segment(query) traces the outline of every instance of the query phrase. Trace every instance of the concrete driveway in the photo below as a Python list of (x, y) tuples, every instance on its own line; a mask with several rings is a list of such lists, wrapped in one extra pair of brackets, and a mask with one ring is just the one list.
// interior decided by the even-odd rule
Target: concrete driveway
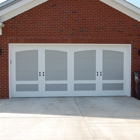
[(140, 101), (133, 98), (125, 97), (82, 97), (80, 98), (15, 98), (3, 100), (0, 100), (0, 140), (140, 140)]

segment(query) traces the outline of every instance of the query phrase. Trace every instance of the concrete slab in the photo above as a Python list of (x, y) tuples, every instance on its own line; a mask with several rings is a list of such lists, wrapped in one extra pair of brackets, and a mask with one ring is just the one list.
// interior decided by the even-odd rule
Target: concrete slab
[(0, 99), (0, 103), (5, 100), (6, 99)]
[(132, 139), (132, 137), (136, 138), (134, 137), (140, 138), (139, 132), (140, 128), (140, 126), (137, 125), (137, 123), (116, 123), (118, 122), (111, 124), (106, 123), (102, 124), (103, 123), (95, 124), (89, 124), (90, 127), (94, 136), (94, 137), (98, 138), (96, 137), (100, 138), (101, 137), (113, 138), (120, 139), (120, 138), (125, 139), (130, 139), (130, 136)]
[(1, 103), (0, 111), (1, 113), (0, 117), (37, 117), (66, 117), (81, 116), (80, 112), (78, 108), (74, 99), (75, 98), (11, 98), (13, 99), (5, 100), (5, 101)]
[(137, 100), (133, 98), (123, 97), (92, 97), (90, 98), (76, 98), (76, 101), (80, 111), (84, 118), (91, 131), (94, 138), (98, 140), (132, 140), (132, 139), (136, 140), (140, 139), (140, 112), (140, 101)]
[(83, 116), (92, 117), (110, 118), (111, 117), (116, 118), (114, 117), (121, 118), (127, 118), (140, 117), (140, 101), (137, 100), (133, 98), (125, 97), (89, 97), (91, 98), (86, 97), (84, 98), (76, 98), (76, 101)]
[(58, 140), (65, 139), (87, 139), (91, 140), (92, 138), (91, 134), (88, 129), (88, 128), (82, 118), (73, 119), (65, 118), (22, 118), (12, 119), (6, 118), (8, 119), (0, 119), (0, 130), (2, 130), (2, 133), (0, 133), (0, 137), (1, 139), (10, 138), (19, 140), (22, 139), (32, 139), (37, 138), (42, 140), (43, 139), (60, 139)]
[(77, 98), (16, 98), (4, 100), (0, 103), (0, 139), (5, 140), (67, 140), (140, 140), (140, 101), (132, 98), (126, 97), (79, 97)]

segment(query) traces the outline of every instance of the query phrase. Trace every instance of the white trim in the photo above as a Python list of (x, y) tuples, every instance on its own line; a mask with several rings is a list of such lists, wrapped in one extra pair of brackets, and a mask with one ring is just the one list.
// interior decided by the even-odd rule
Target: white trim
[(0, 26), (0, 35), (2, 35), (2, 28)]
[(112, 7), (117, 10), (118, 10), (123, 13), (132, 18), (138, 21), (140, 21), (140, 9), (123, 0), (99, 0), (102, 2)]
[(122, 0), (113, 0), (120, 4), (127, 8), (128, 8), (137, 13), (140, 14), (140, 9), (137, 7), (133, 5), (126, 1)]
[(48, 45), (59, 46), (71, 45), (82, 46), (80, 45), (85, 46), (85, 45), (94, 46), (109, 46), (114, 45), (112, 46), (117, 46), (120, 47), (118, 46), (123, 45), (127, 47), (128, 47), (132, 44), (88, 44), (84, 43), (86, 44), (82, 44), (78, 43), (80, 44), (69, 43), (65, 44), (67, 43), (62, 44), (64, 43), (58, 43), (60, 44), (56, 43), (47, 43), (43, 44), (39, 43), (11, 43), (8, 45), (15, 45), (13, 46), (17, 45), (17, 46), (21, 45), (19, 46), (24, 45), (22, 46), (27, 45), (33, 46), (37, 45), (38, 46), (39, 45), (44, 46)]
[[(128, 62), (131, 62), (127, 64), (129, 65), (128, 68), (129, 75), (128, 79), (129, 81), (133, 80), (131, 79), (132, 65), (132, 58), (131, 60), (132, 54), (132, 47), (133, 46), (129, 45), (128, 54), (127, 52), (128, 56), (128, 59), (129, 57)], [(130, 89), (126, 92), (128, 92), (127, 96), (131, 96), (131, 84), (133, 83), (130, 82), (128, 86), (130, 87)]]
[(0, 28), (3, 28), (5, 25), (2, 23), (0, 23)]
[(0, 35), (2, 35), (2, 29), (5, 25), (2, 23), (0, 23)]
[(11, 48), (9, 43), (8, 49), (8, 53), (9, 59), (8, 58), (9, 70), (9, 98), (10, 98), (14, 97), (12, 95), (12, 87), (11, 83), (12, 79), (12, 71), (10, 62), (11, 60)]
[[(35, 47), (40, 46), (40, 47), (47, 46), (51, 46), (56, 48), (54, 49), (59, 49), (60, 45), (61, 47), (65, 46), (65, 45), (70, 47), (70, 46), (74, 47), (72, 46), (74, 45), (81, 48), (82, 50), (85, 47), (86, 50), (86, 45), (95, 47), (103, 47), (112, 46), (112, 50), (114, 45), (114, 47), (127, 47), (126, 50), (128, 51), (125, 51), (126, 57), (128, 59), (127, 63), (128, 62), (126, 66), (127, 68), (126, 75), (128, 75), (124, 77), (127, 77), (123, 80), (127, 81), (127, 82), (126, 86), (124, 90), (124, 94), (118, 91), (115, 91), (112, 95), (112, 92), (110, 91), (104, 92), (104, 96), (127, 96), (131, 96), (131, 46), (130, 44), (39, 44), (41, 43), (35, 44), (25, 44), (27, 43), (23, 44), (25, 43), (20, 44), (10, 43), (9, 46), (9, 98), (13, 97), (12, 92), (13, 91), (12, 88), (12, 64), (10, 64), (10, 61), (12, 57), (12, 48), (10, 47), (15, 46), (20, 46), (18, 47), (28, 45)], [(83, 91), (82, 93), (80, 90), (79, 94), (81, 95), (76, 94), (76, 96), (93, 96), (93, 93), (91, 92), (88, 93), (90, 94), (85, 94), (87, 93)], [(53, 97), (53, 96), (57, 97), (56, 96), (51, 94), (50, 92), (48, 95), (48, 97)], [(103, 96), (101, 93), (101, 95), (99, 94), (94, 94), (94, 96)], [(64, 96), (66, 95), (60, 92), (60, 96)], [(85, 82), (80, 82), (80, 83), (82, 83), (86, 82), (87, 83), (91, 83), (89, 82), (83, 81)], [(120, 81), (116, 81), (115, 83), (122, 82)], [(75, 83), (79, 83), (79, 82), (79, 81), (75, 81)], [(17, 95), (13, 96), (16, 97), (20, 97)], [(73, 96), (75, 95), (70, 95), (69, 93), (69, 96)], [(34, 97), (38, 97), (36, 94)], [(68, 83), (64, 81), (64, 82), (61, 83)], [(79, 48), (75, 49), (78, 50), (78, 49)], [(118, 48), (114, 49), (117, 50), (117, 49)], [(53, 83), (55, 82), (50, 82)], [(41, 96), (44, 97), (46, 96)], [(93, 82), (94, 84), (94, 81)], [(22, 98), (22, 95), (21, 96)], [(27, 96), (28, 98), (28, 95)]]
[(24, 12), (37, 6), (43, 3), (49, 1), (47, 0), (25, 0), (20, 2), (19, 2), (5, 9), (0, 12), (0, 22), (3, 22)]
[(9, 3), (15, 1), (13, 0), (7, 0), (5, 1), (1, 3), (0, 2), (0, 7), (1, 7)]
[[(32, 1), (34, 0), (23, 0), (19, 2), (17, 2), (17, 3), (6, 8), (2, 10), (1, 9), (0, 16), (1, 16), (10, 12), (26, 4), (31, 2)], [(10, 1), (5, 1), (8, 3), (4, 3), (6, 4), (10, 3), (9, 2)], [(3, 4), (3, 5), (4, 5), (5, 4)]]

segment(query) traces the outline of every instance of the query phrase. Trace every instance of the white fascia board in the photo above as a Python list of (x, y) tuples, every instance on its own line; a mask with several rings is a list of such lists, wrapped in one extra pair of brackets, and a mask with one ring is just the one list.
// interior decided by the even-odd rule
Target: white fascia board
[[(10, 7), (8, 8), (7, 9), (7, 10), (10, 9), (10, 10), (5, 13), (2, 13), (4, 14), (0, 16), (0, 22), (3, 22), (12, 18), (24, 12), (37, 6), (43, 3), (49, 1), (47, 0), (24, 0), (24, 5), (23, 3), (21, 4), (20, 2), (12, 6), (11, 7), (12, 8), (14, 9), (12, 10), (11, 11)], [(3, 12), (5, 11), (3, 10), (2, 10)]]
[(5, 1), (1, 3), (0, 2), (0, 6), (4, 6), (4, 5), (9, 3), (10, 2), (15, 1), (13, 0), (9, 0), (7, 1), (8, 0)]
[(2, 35), (2, 28), (0, 26), (0, 35)]
[(0, 23), (0, 35), (2, 35), (2, 29), (5, 25), (2, 23)]
[(15, 0), (7, 0), (5, 1), (1, 3), (0, 2), (0, 6), (4, 6), (4, 5), (14, 1)]
[[(134, 8), (130, 7), (133, 6), (127, 2), (126, 2), (123, 0), (99, 0), (102, 2), (108, 5), (121, 12), (134, 19), (140, 22), (140, 16), (139, 9), (135, 7), (136, 8), (132, 7)], [(121, 2), (118, 2), (119, 1)]]
[(135, 12), (139, 14), (140, 14), (140, 8), (137, 7), (131, 4), (130, 3), (123, 0), (113, 0), (116, 2), (124, 6), (125, 7), (126, 7)]
[(6, 8), (0, 11), (0, 16), (4, 15), (22, 6), (34, 0), (22, 0), (24, 1), (17, 2), (17, 3)]
[(5, 26), (3, 23), (0, 23), (0, 26), (1, 28)]

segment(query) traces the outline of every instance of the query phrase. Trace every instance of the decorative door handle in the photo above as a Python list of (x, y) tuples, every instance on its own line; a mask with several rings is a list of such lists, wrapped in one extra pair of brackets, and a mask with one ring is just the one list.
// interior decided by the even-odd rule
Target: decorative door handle
[(100, 76), (102, 76), (102, 72), (100, 72)]
[(98, 73), (97, 71), (97, 75), (98, 77)]
[(39, 76), (41, 76), (41, 72), (39, 72)]

